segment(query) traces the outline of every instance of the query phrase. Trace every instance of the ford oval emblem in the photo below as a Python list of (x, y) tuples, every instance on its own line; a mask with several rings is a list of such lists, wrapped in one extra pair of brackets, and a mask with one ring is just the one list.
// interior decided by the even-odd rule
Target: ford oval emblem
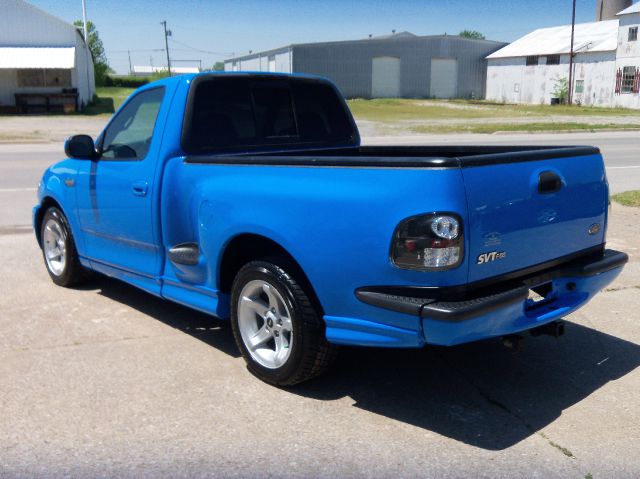
[(601, 229), (601, 225), (598, 223), (594, 223), (596, 224), (591, 225), (588, 231), (589, 235), (595, 235), (600, 232)]

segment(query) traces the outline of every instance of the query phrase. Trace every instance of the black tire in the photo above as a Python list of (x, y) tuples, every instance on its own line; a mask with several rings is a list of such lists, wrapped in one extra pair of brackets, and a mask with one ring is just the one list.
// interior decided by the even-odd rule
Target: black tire
[[(54, 283), (60, 286), (67, 287), (78, 284), (86, 278), (85, 271), (80, 263), (71, 229), (66, 218), (59, 208), (55, 207), (49, 207), (43, 216), (40, 226), (41, 247), (46, 268), (49, 275)], [(61, 234), (61, 238), (64, 244), (65, 250), (65, 256), (64, 266), (58, 271), (54, 270), (47, 260), (46, 253), (46, 244), (47, 240), (46, 227), (53, 220), (59, 227)]]
[[(231, 302), (231, 323), (235, 340), (250, 372), (263, 381), (276, 386), (289, 386), (304, 382), (321, 374), (329, 368), (337, 355), (337, 347), (328, 343), (326, 339), (324, 322), (320, 313), (310, 300), (309, 296), (291, 274), (296, 269), (283, 260), (276, 259), (271, 261), (252, 261), (240, 269), (236, 276), (232, 287)], [(244, 287), (254, 280), (264, 281), (275, 288), (285, 303), (291, 317), (292, 328), (291, 335), (291, 350), (285, 363), (276, 368), (269, 368), (262, 365), (252, 357), (242, 337), (238, 316), (240, 295)]]

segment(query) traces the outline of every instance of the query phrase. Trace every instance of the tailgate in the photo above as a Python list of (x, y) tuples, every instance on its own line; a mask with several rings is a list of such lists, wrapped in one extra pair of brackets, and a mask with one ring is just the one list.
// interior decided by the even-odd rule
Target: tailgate
[(469, 214), (468, 241), (469, 283), (526, 268), (578, 252), (602, 244), (604, 240), (608, 190), (601, 154), (523, 161), (514, 152), (510, 160), (502, 157), (501, 162), (470, 162), (473, 166), (463, 166), (463, 171)]

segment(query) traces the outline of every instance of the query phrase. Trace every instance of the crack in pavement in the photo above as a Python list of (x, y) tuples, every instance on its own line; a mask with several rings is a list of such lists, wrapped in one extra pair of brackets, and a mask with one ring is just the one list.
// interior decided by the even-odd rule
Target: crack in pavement
[(36, 347), (17, 347), (5, 349), (0, 349), (0, 353), (13, 353), (36, 352), (70, 348), (108, 344), (129, 341), (133, 341), (153, 339), (164, 338), (178, 336), (177, 334), (163, 334), (161, 335), (127, 337), (84, 342), (78, 341), (74, 341), (73, 343)]
[(607, 288), (601, 291), (606, 293), (609, 292), (615, 292), (627, 290), (632, 289), (640, 289), (640, 285), (630, 285), (632, 286), (615, 287), (611, 288)]
[[(446, 359), (439, 355), (442, 362), (451, 370), (456, 373), (466, 381), (472, 388), (476, 390), (481, 397), (491, 405), (503, 411), (515, 419), (525, 427), (530, 432), (544, 439), (550, 446), (559, 451), (565, 456), (576, 461), (579, 459), (567, 448), (551, 440), (544, 432), (536, 430), (526, 419), (522, 417), (503, 402), (493, 396), (461, 369), (456, 367), (449, 363)], [(573, 468), (584, 478), (585, 472), (581, 471), (577, 463), (573, 463)]]

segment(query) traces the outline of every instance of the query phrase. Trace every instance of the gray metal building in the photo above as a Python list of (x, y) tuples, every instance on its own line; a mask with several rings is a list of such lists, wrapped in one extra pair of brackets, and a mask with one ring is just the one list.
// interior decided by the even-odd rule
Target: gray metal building
[(503, 47), (506, 43), (444, 35), (434, 36), (417, 36), (408, 32), (403, 32), (388, 36), (368, 38), (363, 40), (297, 44), (225, 60), (225, 71), (261, 71), (316, 74), (332, 79), (347, 98), (368, 98), (391, 97), (416, 98), (484, 98), (487, 73), (487, 56)]

